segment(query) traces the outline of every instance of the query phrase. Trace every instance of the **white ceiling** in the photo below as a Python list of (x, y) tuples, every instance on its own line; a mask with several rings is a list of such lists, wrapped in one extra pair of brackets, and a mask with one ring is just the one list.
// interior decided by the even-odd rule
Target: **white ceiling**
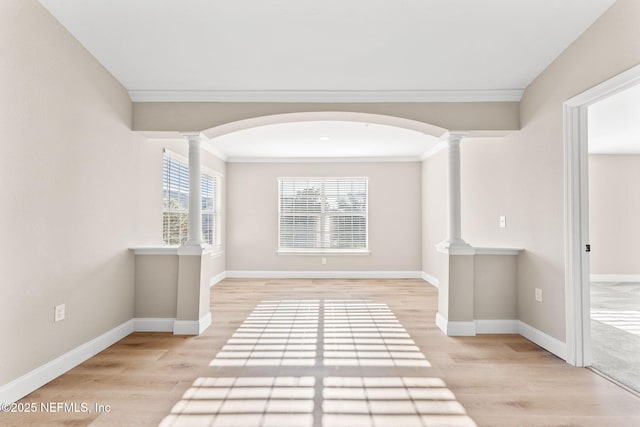
[(640, 154), (640, 84), (591, 105), (588, 110), (588, 121), (589, 153), (596, 154)]
[[(611, 0), (398, 0), (271, 0), (39, 0), (125, 87), (134, 101), (440, 101), (519, 100), (525, 87), (615, 1)], [(260, 126), (225, 134), (212, 139), (207, 147), (229, 159), (375, 159), (419, 159), (439, 143), (430, 133), (379, 124), (324, 120)], [(322, 142), (319, 136), (327, 136), (331, 139)]]
[(39, 0), (129, 91), (134, 100), (298, 100), (415, 100), (448, 99), (481, 100), (519, 99), (523, 89), (555, 58), (612, 4), (614, 0), (327, 0), (320, 1), (301, 0)]
[(285, 161), (311, 159), (315, 161), (360, 160), (411, 161), (420, 160), (430, 151), (437, 147), (442, 142), (438, 138), (418, 131), (380, 124), (351, 122), (347, 121), (311, 121), (273, 124), (251, 128), (230, 133), (211, 139), (209, 143), (229, 161), (258, 161), (263, 160), (274, 161), (278, 160)]

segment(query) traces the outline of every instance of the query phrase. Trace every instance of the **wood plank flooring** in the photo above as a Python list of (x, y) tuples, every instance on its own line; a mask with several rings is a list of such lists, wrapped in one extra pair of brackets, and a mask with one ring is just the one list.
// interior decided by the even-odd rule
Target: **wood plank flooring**
[[(211, 299), (213, 325), (199, 337), (174, 336), (167, 333), (134, 333), (18, 402), (38, 406), (34, 413), (0, 413), (0, 426), (148, 426), (261, 426), (276, 425), (280, 427), (388, 426), (401, 427), (422, 426), (640, 426), (640, 399), (586, 369), (574, 368), (518, 335), (488, 335), (461, 338), (445, 337), (434, 324), (438, 290), (420, 280), (226, 280), (213, 287)], [(77, 413), (69, 407), (58, 412), (46, 412), (40, 407), (58, 403), (77, 404)], [(96, 411), (96, 405), (103, 405), (103, 412)]]

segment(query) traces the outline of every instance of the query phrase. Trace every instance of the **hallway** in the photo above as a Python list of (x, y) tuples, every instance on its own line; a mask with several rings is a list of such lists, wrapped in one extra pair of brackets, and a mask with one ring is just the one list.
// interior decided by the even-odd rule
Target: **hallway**
[[(20, 403), (63, 402), (86, 403), (91, 411), (10, 414), (0, 413), (1, 425), (26, 425), (36, 423), (54, 425), (271, 426), (320, 427), (343, 426), (544, 426), (555, 425), (590, 426), (640, 425), (640, 400), (586, 369), (574, 368), (518, 335), (488, 335), (464, 338), (445, 337), (434, 324), (438, 290), (420, 280), (226, 280), (211, 289), (213, 325), (199, 337), (175, 336), (163, 333), (135, 333), (18, 402)], [(109, 411), (95, 412), (96, 405), (109, 405)]]

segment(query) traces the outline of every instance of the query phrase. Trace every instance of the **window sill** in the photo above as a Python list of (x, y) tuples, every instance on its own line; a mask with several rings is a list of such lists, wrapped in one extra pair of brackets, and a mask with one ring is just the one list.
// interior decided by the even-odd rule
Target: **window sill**
[(345, 250), (331, 249), (297, 249), (280, 249), (275, 252), (279, 255), (287, 255), (310, 256), (367, 256), (371, 254), (371, 251), (367, 249), (349, 249)]

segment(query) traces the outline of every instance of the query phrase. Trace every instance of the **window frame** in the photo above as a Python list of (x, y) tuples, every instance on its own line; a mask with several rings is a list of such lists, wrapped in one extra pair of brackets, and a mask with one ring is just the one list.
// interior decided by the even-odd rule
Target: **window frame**
[[(205, 224), (204, 215), (212, 215), (212, 221), (215, 226), (212, 232), (212, 237), (211, 242), (207, 242), (204, 230), (201, 230), (202, 236), (205, 243), (213, 248), (214, 252), (221, 252), (222, 247), (221, 224), (221, 188), (222, 174), (204, 166), (201, 166), (201, 204), (204, 200), (203, 193), (202, 181), (208, 178), (212, 179), (212, 209), (206, 209), (201, 205), (201, 223), (203, 228)], [(164, 163), (166, 158), (181, 163), (181, 166), (186, 166), (187, 174), (189, 169), (188, 159), (181, 155), (167, 149), (163, 149), (162, 184), (162, 238), (163, 246), (179, 246), (185, 243), (183, 242), (177, 244), (167, 243), (164, 236), (165, 198), (164, 194), (165, 188), (165, 168)], [(187, 234), (186, 238), (188, 238), (188, 220), (189, 208), (179, 212), (187, 215)], [(190, 188), (187, 193), (187, 200), (189, 198)], [(185, 236), (181, 236), (181, 240), (184, 240)]]
[[(365, 176), (284, 176), (277, 178), (277, 230), (277, 254), (284, 255), (316, 255), (320, 254), (329, 255), (370, 255), (369, 240), (369, 177)], [(282, 247), (281, 240), (281, 219), (283, 213), (281, 209), (281, 184), (283, 180), (318, 181), (338, 181), (343, 180), (347, 181), (364, 180), (365, 196), (366, 199), (364, 212), (365, 226), (365, 248), (292, 248)], [(338, 215), (324, 212), (317, 213), (309, 212), (307, 216), (318, 216), (323, 223), (328, 218), (339, 216), (353, 216), (353, 214)], [(323, 191), (323, 198), (325, 193)]]

